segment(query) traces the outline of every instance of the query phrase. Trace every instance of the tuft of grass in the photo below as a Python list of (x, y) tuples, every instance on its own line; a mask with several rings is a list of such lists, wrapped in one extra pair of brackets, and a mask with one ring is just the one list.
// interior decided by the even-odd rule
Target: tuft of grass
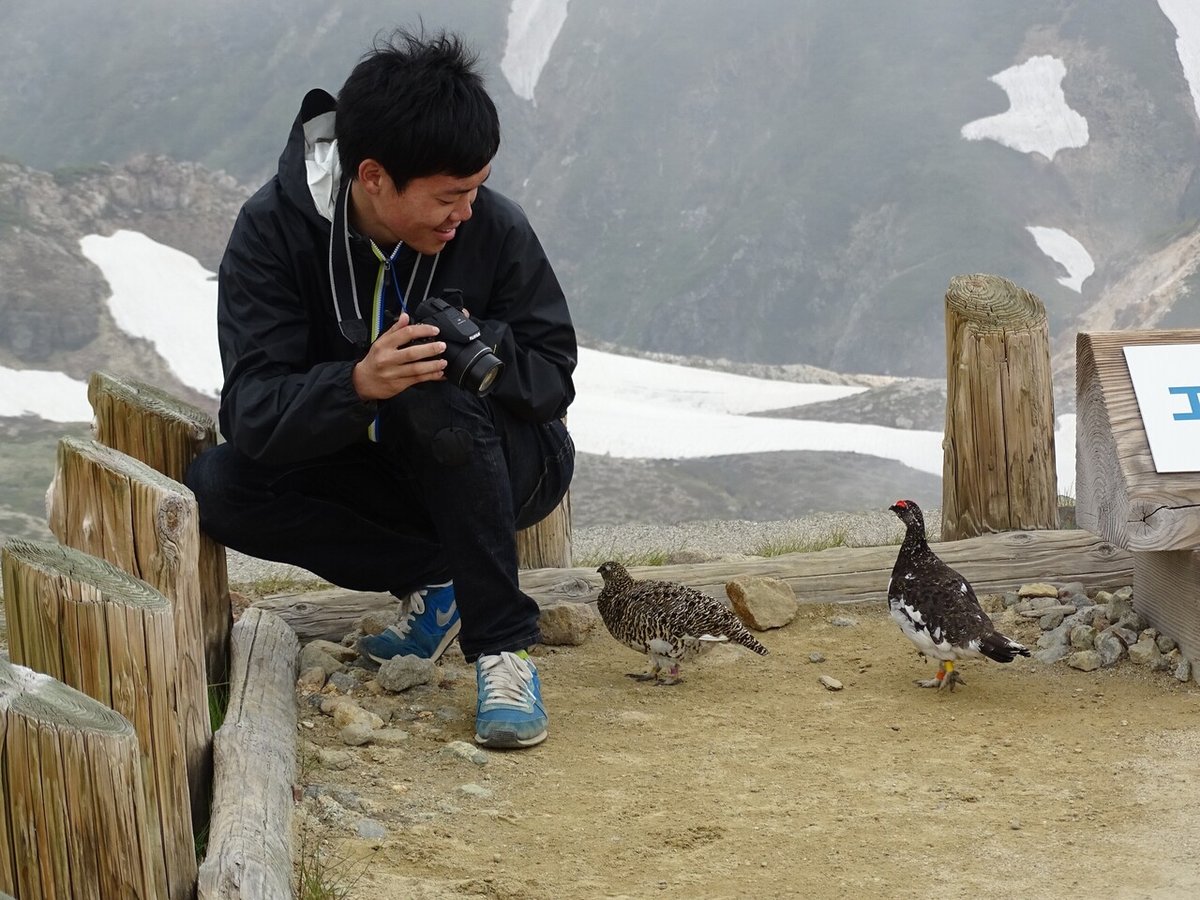
[(211, 730), (215, 733), (222, 725), (228, 708), (230, 686), (228, 682), (213, 684), (208, 685), (208, 708), (211, 726)]
[(333, 587), (329, 583), (311, 578), (303, 578), (285, 574), (280, 574), (260, 578), (250, 582), (231, 584), (232, 588), (244, 594), (259, 598), (285, 593), (302, 593), (323, 590)]
[(632, 552), (618, 552), (613, 549), (603, 554), (591, 554), (574, 560), (575, 567), (595, 568), (607, 561), (616, 561), (627, 567), (654, 566), (662, 566), (667, 564), (675, 550), (648, 550)]
[(772, 557), (795, 553), (809, 553), (833, 548), (850, 546), (848, 529), (837, 527), (826, 533), (780, 540), (771, 540), (758, 546), (752, 551), (753, 555)]

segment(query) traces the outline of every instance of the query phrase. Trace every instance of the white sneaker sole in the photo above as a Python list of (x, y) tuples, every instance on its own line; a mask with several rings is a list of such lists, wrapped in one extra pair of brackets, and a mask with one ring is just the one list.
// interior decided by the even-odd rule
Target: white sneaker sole
[(535, 746), (543, 742), (548, 737), (548, 730), (543, 730), (540, 734), (528, 739), (519, 739), (511, 734), (496, 735), (490, 738), (485, 738), (478, 734), (474, 735), (476, 743), (482, 746), (497, 749), (515, 749)]

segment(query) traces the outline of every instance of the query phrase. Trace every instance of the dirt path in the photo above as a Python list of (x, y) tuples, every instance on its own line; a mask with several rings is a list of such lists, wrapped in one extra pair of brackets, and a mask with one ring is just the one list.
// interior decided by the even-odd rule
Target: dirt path
[[(354, 883), (349, 898), (517, 898), (958, 897), (988, 895), (1060, 898), (1200, 897), (1200, 690), (1123, 661), (1116, 669), (1085, 673), (1022, 659), (1007, 667), (983, 660), (959, 667), (967, 684), (951, 696), (912, 686), (933, 669), (914, 653), (881, 608), (804, 607), (791, 626), (761, 636), (772, 652), (762, 659), (738, 648), (722, 648), (684, 670), (686, 682), (671, 688), (635, 683), (623, 675), (640, 668), (642, 659), (600, 631), (583, 647), (544, 650), (538, 660), (551, 720), (551, 738), (533, 751), (487, 754), (482, 765), (448, 752), (447, 743), (472, 739), (474, 676), (458, 655), (442, 664), (448, 681), (397, 697), (363, 699), (411, 735), (401, 746), (344, 748), (327, 718), (304, 703), (306, 783), (321, 786), (306, 808), (324, 807), (326, 825), (302, 825), (308, 845), (324, 834), (323, 860), (338, 860), (333, 875)], [(354, 763), (341, 771), (315, 761), (320, 748), (353, 755)], [(384, 825), (382, 840), (349, 837), (364, 816)], [(844, 691), (830, 692), (817, 682), (823, 673), (844, 682)], [(860, 624), (835, 628), (831, 616), (850, 613)], [(1013, 627), (1012, 636), (1036, 641), (1035, 626)]]

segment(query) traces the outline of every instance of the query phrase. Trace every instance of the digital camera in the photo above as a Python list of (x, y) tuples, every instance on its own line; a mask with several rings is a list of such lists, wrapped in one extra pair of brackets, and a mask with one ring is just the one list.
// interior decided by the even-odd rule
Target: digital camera
[[(412, 322), (435, 325), (439, 330), (437, 337), (417, 339), (412, 343), (427, 343), (437, 340), (443, 340), (447, 346), (441, 357), (447, 361), (445, 377), (462, 388), (483, 397), (491, 391), (505, 365), (480, 338), (480, 331), (462, 312), (459, 307), (440, 297), (428, 297), (412, 313)], [(460, 297), (459, 291), (445, 293)]]

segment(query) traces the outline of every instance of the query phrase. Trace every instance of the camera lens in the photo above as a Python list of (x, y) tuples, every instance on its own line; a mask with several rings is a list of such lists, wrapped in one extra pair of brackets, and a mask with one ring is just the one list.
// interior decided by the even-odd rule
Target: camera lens
[(483, 397), (491, 391), (504, 365), (491, 351), (487, 346), (478, 341), (473, 341), (452, 357), (448, 355), (447, 378), (460, 387), (471, 391)]

